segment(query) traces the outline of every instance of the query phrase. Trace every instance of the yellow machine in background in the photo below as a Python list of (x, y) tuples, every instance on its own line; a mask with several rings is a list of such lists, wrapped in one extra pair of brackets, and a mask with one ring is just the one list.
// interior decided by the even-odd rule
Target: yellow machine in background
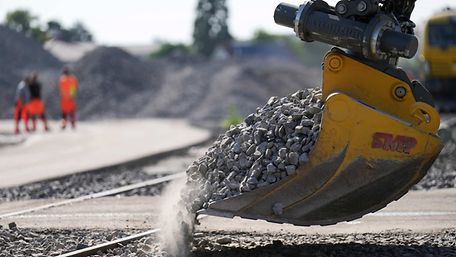
[(425, 84), (429, 91), (433, 94), (437, 101), (439, 109), (446, 111), (452, 111), (456, 110), (456, 10), (447, 9), (431, 17), (426, 24), (422, 42), (422, 54), (425, 60), (424, 71), (424, 76)]

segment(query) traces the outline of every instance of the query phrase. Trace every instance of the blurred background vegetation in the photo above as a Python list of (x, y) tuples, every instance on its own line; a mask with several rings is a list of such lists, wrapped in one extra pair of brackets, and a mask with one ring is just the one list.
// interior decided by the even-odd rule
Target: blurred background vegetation
[(51, 39), (55, 39), (67, 42), (93, 42), (93, 36), (81, 22), (77, 22), (72, 26), (68, 28), (63, 27), (58, 21), (52, 20), (42, 23), (39, 18), (39, 17), (32, 14), (26, 10), (18, 10), (7, 13), (4, 22), (6, 26), (18, 32), (20, 32), (39, 41), (39, 42), (43, 43)]

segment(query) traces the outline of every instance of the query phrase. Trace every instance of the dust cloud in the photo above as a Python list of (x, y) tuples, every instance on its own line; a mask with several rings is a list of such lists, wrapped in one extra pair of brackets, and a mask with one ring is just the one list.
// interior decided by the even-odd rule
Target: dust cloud
[(186, 178), (182, 178), (171, 183), (166, 187), (162, 197), (161, 210), (159, 217), (159, 226), (161, 230), (159, 236), (161, 247), (164, 252), (162, 256), (173, 257), (188, 257), (191, 245), (195, 218), (196, 214), (191, 211), (190, 200), (191, 193), (198, 186), (188, 183)]

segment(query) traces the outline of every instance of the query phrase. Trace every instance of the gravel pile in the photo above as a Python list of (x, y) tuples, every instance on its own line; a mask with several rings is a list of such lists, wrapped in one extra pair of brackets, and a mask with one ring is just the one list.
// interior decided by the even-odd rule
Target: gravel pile
[[(165, 250), (176, 257), (184, 257), (193, 232), (195, 212), (203, 208), (207, 208), (211, 202), (231, 197), (263, 187), (278, 182), (295, 173), (299, 165), (308, 161), (311, 152), (320, 132), (320, 125), (323, 105), (320, 89), (301, 90), (284, 98), (271, 97), (265, 106), (257, 109), (255, 113), (248, 115), (244, 122), (231, 128), (217, 139), (204, 156), (195, 161), (187, 170), (187, 179), (178, 184), (171, 184), (164, 196), (167, 200), (162, 208), (159, 220), (162, 235), (160, 239)], [(282, 207), (278, 206), (273, 209), (280, 213)], [(181, 192), (177, 196), (174, 192)]]
[[(155, 175), (150, 175), (139, 169), (135, 170), (114, 170), (107, 171), (76, 174), (58, 179), (28, 184), (22, 186), (0, 189), (0, 203), (6, 201), (12, 201), (36, 199), (68, 199), (103, 191), (156, 178), (159, 176)], [(160, 193), (164, 185), (159, 185), (138, 189), (124, 193), (125, 196), (134, 195), (156, 195)]]
[[(320, 80), (321, 70), (307, 67), (295, 61), (277, 58), (256, 58), (220, 60), (203, 60), (195, 57), (162, 59), (154, 61), (139, 59), (118, 48), (112, 47), (100, 47), (88, 53), (76, 63), (70, 65), (78, 77), (80, 84), (78, 95), (78, 116), (82, 119), (117, 118), (166, 117), (188, 118), (194, 121), (207, 121), (218, 122), (224, 119), (233, 106), (241, 116), (254, 112), (256, 107), (265, 102), (272, 95), (283, 96), (302, 88), (312, 87)], [(25, 73), (34, 70), (39, 71), (47, 113), (50, 118), (60, 118), (57, 84), (62, 64), (37, 42), (5, 27), (0, 26), (0, 50), (2, 58), (0, 62), (0, 87), (3, 93), (0, 97), (0, 118), (12, 118), (13, 96), (17, 83)]]
[[(0, 24), (0, 92), (0, 118), (12, 118), (14, 103), (14, 98), (16, 87), (23, 76), (28, 74), (32, 71), (37, 71), (43, 75), (42, 79), (47, 79), (48, 75), (58, 72), (61, 67), (61, 63), (57, 59), (44, 49), (40, 43), (33, 39), (25, 36)], [(45, 83), (45, 91), (54, 86), (49, 83)]]
[(136, 117), (137, 114), (148, 102), (153, 101), (163, 83), (163, 79), (164, 71), (161, 65), (155, 62), (139, 59), (116, 47), (99, 47), (88, 53), (80, 60), (74, 64), (74, 71), (79, 80), (80, 86), (78, 94), (78, 114), (83, 118), (89, 118), (93, 119), (102, 118), (129, 118)]
[(235, 59), (223, 61), (197, 61), (182, 65), (175, 65), (173, 60), (162, 60), (162, 65), (166, 70), (163, 86), (160, 91), (155, 93), (160, 96), (146, 104), (139, 114), (145, 116), (178, 117), (188, 118), (194, 121), (213, 121), (218, 122), (224, 119), (233, 107), (242, 118), (255, 111), (257, 107), (263, 105), (272, 95), (285, 96), (300, 89), (314, 87), (321, 79), (321, 70), (310, 68), (296, 62), (271, 58), (250, 58), (248, 59)]
[(283, 98), (272, 97), (262, 108), (258, 108), (256, 112), (247, 116), (244, 123), (232, 127), (223, 135), (218, 138), (203, 157), (193, 163), (187, 171), (190, 184), (200, 184), (204, 187), (196, 189), (203, 193), (200, 199), (201, 203), (194, 202), (195, 208), (199, 209), (201, 204), (206, 208), (208, 203), (230, 197), (278, 182), (295, 173), (298, 166), (308, 161), (311, 152), (320, 132), (320, 125), (323, 105), (320, 89), (302, 90)]
[[(70, 65), (79, 79), (80, 85), (78, 96), (78, 118), (83, 119), (162, 117), (185, 118), (195, 121), (214, 122), (218, 125), (229, 113), (233, 108), (241, 117), (254, 112), (256, 107), (268, 100), (271, 95), (283, 96), (300, 89), (311, 87), (320, 80), (321, 70), (307, 67), (297, 62), (274, 58), (258, 58), (205, 61), (191, 57), (184, 61), (172, 58), (154, 61), (139, 59), (118, 48), (112, 47), (100, 47), (88, 53), (76, 63)], [(30, 67), (25, 64), (32, 64), (34, 70), (39, 70), (47, 113), (50, 118), (60, 118), (57, 84), (61, 64), (45, 50), (24, 51), (24, 55), (14, 53), (20, 50), (9, 46), (3, 46), (0, 39), (0, 51), (19, 56), (23, 59), (19, 67)], [(0, 60), (0, 68), (6, 72), (0, 74), (0, 86), (8, 87), (0, 100), (0, 117), (11, 118), (12, 112), (14, 90), (23, 72), (16, 66)], [(46, 61), (40, 54), (46, 55), (55, 61), (48, 64), (36, 61), (35, 56)], [(17, 33), (19, 37), (17, 45), (30, 40)], [(42, 47), (37, 42), (37, 47)]]
[(429, 190), (449, 188), (456, 188), (456, 123), (451, 129), (452, 138), (450, 140), (446, 145), (437, 159), (427, 174), (413, 189), (416, 190)]
[[(0, 44), (1, 54), (0, 67), (7, 67), (12, 71), (16, 71), (12, 74), (19, 74), (17, 71), (29, 70), (41, 67), (58, 67), (62, 63), (43, 48), (42, 44), (32, 38), (27, 37), (23, 34), (10, 29), (0, 24)], [(0, 74), (3, 76), (12, 75), (10, 74)]]

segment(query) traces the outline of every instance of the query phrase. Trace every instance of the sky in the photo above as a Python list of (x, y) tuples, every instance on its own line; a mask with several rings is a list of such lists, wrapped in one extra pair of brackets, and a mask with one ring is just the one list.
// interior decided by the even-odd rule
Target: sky
[[(116, 0), (0, 0), (0, 20), (4, 19), (5, 15), (10, 11), (18, 9), (27, 9), (43, 21), (54, 19), (69, 27), (77, 21), (82, 21), (94, 35), (97, 42), (101, 44), (112, 45), (145, 45), (159, 41), (191, 43), (193, 24), (197, 0)], [(256, 30), (263, 29), (272, 32), (284, 34), (292, 34), (292, 29), (283, 28), (275, 24), (272, 17), (275, 7), (282, 1), (297, 5), (302, 4), (304, 1), (290, 0), (227, 0), (229, 11), (229, 20), (230, 30), (234, 37), (241, 40), (250, 38)], [(447, 6), (456, 7), (456, 0), (417, 0), (413, 20), (419, 24), (433, 13)], [(327, 2), (334, 5), (338, 0), (328, 0)]]

